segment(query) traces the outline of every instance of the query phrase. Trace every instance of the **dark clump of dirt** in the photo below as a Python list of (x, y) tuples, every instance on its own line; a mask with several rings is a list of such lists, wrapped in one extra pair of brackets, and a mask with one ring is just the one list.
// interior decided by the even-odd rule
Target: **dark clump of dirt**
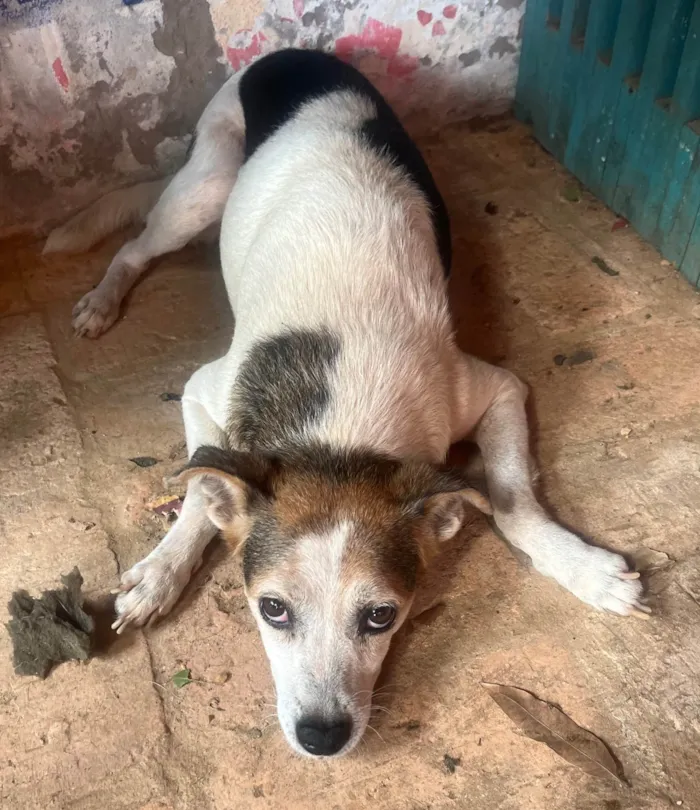
[(578, 349), (568, 356), (563, 354), (558, 354), (554, 356), (553, 361), (558, 366), (575, 366), (590, 362), (595, 359), (595, 353), (589, 349)]
[(443, 759), (443, 762), (446, 770), (451, 774), (454, 774), (458, 766), (461, 765), (461, 758), (457, 757), (453, 757), (445, 752)]
[(578, 365), (592, 361), (595, 357), (595, 353), (588, 349), (578, 349), (567, 359), (567, 364), (571, 366)]
[(7, 607), (12, 618), (6, 625), (13, 644), (13, 663), (15, 672), (20, 675), (33, 675), (45, 678), (54, 665), (71, 660), (88, 660), (91, 652), (91, 637), (94, 630), (94, 620), (83, 610), (82, 577), (77, 567), (69, 574), (61, 577), (64, 588), (44, 591), (40, 599), (35, 599), (26, 590), (15, 591)]
[(156, 458), (148, 456), (141, 456), (137, 457), (131, 458), (129, 460), (136, 465), (141, 468), (147, 468), (158, 464), (158, 460)]

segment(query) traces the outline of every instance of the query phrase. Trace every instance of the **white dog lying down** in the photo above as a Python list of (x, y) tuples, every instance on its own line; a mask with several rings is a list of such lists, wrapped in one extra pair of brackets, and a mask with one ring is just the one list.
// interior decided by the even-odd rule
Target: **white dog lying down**
[[(86, 246), (155, 203), (142, 234), (119, 251), (101, 283), (76, 306), (73, 323), (78, 334), (96, 337), (114, 322), (125, 294), (155, 256), (181, 248), (203, 229), (221, 220), (221, 258), (226, 289), (237, 320), (232, 345), (226, 356), (199, 369), (187, 383), (182, 402), (190, 463), (182, 474), (189, 487), (181, 516), (155, 550), (122, 576), (115, 629), (138, 625), (171, 609), (218, 529), (242, 552), (247, 596), (272, 667), (281, 726), (292, 748), (303, 754), (330, 756), (348, 753), (361, 738), (368, 722), (372, 691), (391, 638), (408, 615), (418, 574), (441, 544), (459, 531), (469, 504), (490, 513), (506, 539), (529, 555), (535, 568), (593, 607), (625, 615), (643, 611), (641, 583), (620, 555), (590, 545), (551, 520), (532, 493), (525, 408), (526, 388), (513, 374), (463, 354), (455, 344), (446, 295), (450, 256), (449, 222), (442, 199), (418, 151), (382, 97), (360, 73), (329, 55), (288, 49), (265, 57), (226, 83), (202, 113), (189, 163), (170, 181), (110, 195), (50, 236), (48, 250)], [(450, 444), (470, 436), (478, 443), (484, 460), (490, 501), (471, 488), (460, 471), (443, 466)]]

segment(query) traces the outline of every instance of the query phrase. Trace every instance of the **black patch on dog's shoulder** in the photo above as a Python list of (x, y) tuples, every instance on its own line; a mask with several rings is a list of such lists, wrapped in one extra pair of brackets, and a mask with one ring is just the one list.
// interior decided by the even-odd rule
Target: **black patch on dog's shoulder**
[(241, 448), (270, 450), (302, 441), (308, 428), (321, 418), (329, 402), (329, 377), (335, 365), (340, 349), (340, 339), (327, 329), (286, 332), (254, 345), (241, 367), (234, 386), (233, 407), (230, 422), (230, 431)]
[(359, 133), (368, 146), (404, 170), (423, 194), (430, 207), (434, 230), (445, 275), (449, 275), (451, 262), (451, 244), (450, 225), (446, 207), (432, 176), (418, 148), (403, 127), (393, 110), (372, 83), (356, 69), (331, 55), (316, 51), (285, 49), (264, 57), (252, 65), (244, 74), (240, 82), (239, 95), (244, 110), (246, 130), (245, 159), (249, 158), (271, 135), (293, 117), (304, 104), (327, 94), (342, 90), (352, 90), (365, 96), (373, 102), (377, 111), (376, 117), (363, 123)]

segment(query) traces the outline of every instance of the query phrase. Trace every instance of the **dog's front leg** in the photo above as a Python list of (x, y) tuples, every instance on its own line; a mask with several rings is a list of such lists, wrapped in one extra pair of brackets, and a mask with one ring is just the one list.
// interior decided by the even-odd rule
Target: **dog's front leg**
[[(130, 625), (141, 626), (151, 618), (166, 614), (173, 606), (201, 562), (203, 552), (218, 531), (207, 515), (206, 506), (199, 479), (194, 479), (189, 482), (181, 514), (176, 522), (156, 548), (145, 558), (122, 575), (115, 607), (117, 618), (112, 626), (119, 634)], [(204, 367), (195, 373), (185, 388), (182, 403), (189, 456), (201, 445), (210, 445), (225, 448), (227, 444), (225, 435), (211, 417), (205, 405), (207, 388), (219, 371), (220, 361)]]
[(455, 440), (471, 433), (482, 452), (495, 523), (509, 542), (529, 555), (536, 570), (552, 578), (583, 601), (597, 608), (625, 615), (648, 610), (641, 602), (642, 587), (637, 574), (629, 572), (627, 563), (621, 555), (589, 544), (551, 519), (537, 500), (532, 487), (532, 472), (525, 407), (527, 388), (513, 374), (463, 354), (459, 362), (457, 403), (455, 410)]

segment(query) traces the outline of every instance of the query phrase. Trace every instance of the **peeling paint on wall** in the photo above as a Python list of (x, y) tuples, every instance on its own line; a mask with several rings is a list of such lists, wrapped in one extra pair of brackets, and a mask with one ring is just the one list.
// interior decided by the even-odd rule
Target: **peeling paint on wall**
[(48, 7), (59, 4), (63, 0), (0, 0), (0, 23), (7, 22), (20, 22), (25, 25), (40, 24), (45, 15), (44, 13)]
[(268, 52), (289, 46), (325, 49), (356, 65), (374, 81), (400, 113), (416, 126), (438, 125), (448, 119), (502, 112), (510, 103), (514, 90), (524, 0), (462, 0), (453, 3), (431, 0), (143, 0), (135, 5), (109, 0), (0, 0), (0, 231), (0, 235), (23, 228), (42, 226), (113, 187), (171, 171), (181, 165), (193, 128), (203, 108), (227, 77)]

